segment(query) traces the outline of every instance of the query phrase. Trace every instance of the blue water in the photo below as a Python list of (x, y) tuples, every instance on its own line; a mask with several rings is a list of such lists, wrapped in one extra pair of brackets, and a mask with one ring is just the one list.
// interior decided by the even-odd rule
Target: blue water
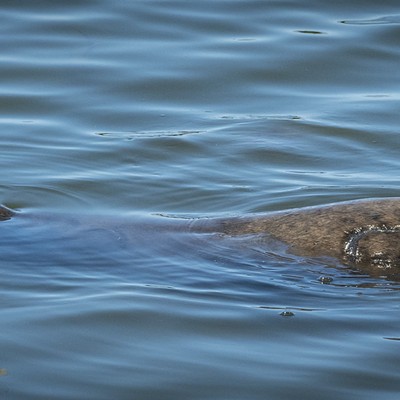
[[(38, 219), (1, 221), (0, 268), (2, 323), (0, 333), (0, 394), (2, 399), (375, 399), (390, 400), (399, 398), (399, 282), (365, 275), (335, 263), (284, 255), (261, 246), (253, 237), (225, 240), (212, 235), (200, 239), (180, 230), (166, 233), (162, 227), (182, 218), (233, 216), (364, 198), (400, 196), (399, 173), (400, 80), (399, 71), (400, 12), (397, 1), (339, 1), (323, 4), (317, 1), (75, 1), (63, 2), (2, 1), (0, 47), (0, 169), (0, 202)], [(131, 224), (133, 234), (122, 242), (114, 228), (123, 222)], [(89, 230), (92, 222), (105, 221), (102, 230)], [(320, 277), (332, 278), (332, 283), (322, 284)]]

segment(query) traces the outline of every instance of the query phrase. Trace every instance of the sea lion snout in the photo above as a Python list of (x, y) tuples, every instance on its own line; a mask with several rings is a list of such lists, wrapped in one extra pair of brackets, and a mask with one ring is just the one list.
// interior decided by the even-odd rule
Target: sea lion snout
[(369, 227), (364, 229), (360, 229), (352, 234), (346, 244), (345, 251), (347, 260), (359, 266), (382, 269), (383, 270), (400, 268), (400, 226), (393, 227)]

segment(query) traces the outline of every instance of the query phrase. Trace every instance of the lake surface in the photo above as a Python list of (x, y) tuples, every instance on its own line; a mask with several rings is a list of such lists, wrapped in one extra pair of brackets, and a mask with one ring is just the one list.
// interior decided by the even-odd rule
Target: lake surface
[[(28, 226), (16, 220), (1, 222), (0, 265), (1, 308), (0, 353), (0, 399), (176, 399), (398, 399), (400, 388), (400, 355), (399, 284), (383, 278), (373, 278), (335, 263), (276, 254), (248, 237), (223, 241), (210, 237), (201, 243), (181, 232), (166, 234), (159, 226), (179, 218), (233, 216), (365, 198), (400, 196), (399, 176), (400, 120), (400, 11), (398, 1), (339, 1), (323, 4), (319, 1), (73, 1), (3, 1), (0, 43), (1, 170), (0, 201), (26, 215), (62, 213), (61, 221), (43, 218)], [(109, 216), (110, 228), (62, 240), (56, 235), (97, 216)], [(135, 240), (120, 247), (111, 225), (118, 220), (131, 221), (136, 233)], [(149, 229), (141, 220), (151, 220)]]

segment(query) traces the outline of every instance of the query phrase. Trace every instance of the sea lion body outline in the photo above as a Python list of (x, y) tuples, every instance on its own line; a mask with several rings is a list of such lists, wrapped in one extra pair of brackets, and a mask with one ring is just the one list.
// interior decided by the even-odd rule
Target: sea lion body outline
[[(302, 257), (330, 257), (339, 260), (344, 264), (353, 266), (372, 275), (388, 275), (393, 276), (400, 275), (400, 198), (393, 198), (359, 200), (293, 209), (262, 214), (257, 214), (239, 217), (183, 219), (175, 218), (167, 218), (159, 219), (161, 232), (165, 230), (165, 234), (181, 231), (186, 231), (197, 234), (212, 233), (231, 237), (245, 235), (266, 235), (288, 246), (288, 252)], [(0, 220), (7, 220), (25, 215), (4, 206), (0, 206)], [(99, 217), (99, 223), (94, 223), (95, 229), (107, 229), (114, 232), (118, 236), (118, 224), (114, 230), (108, 225), (103, 227)], [(72, 223), (82, 223), (80, 217), (75, 216)], [(129, 229), (128, 224), (124, 229)], [(49, 215), (48, 220), (53, 218)], [(155, 225), (154, 230), (159, 228)]]

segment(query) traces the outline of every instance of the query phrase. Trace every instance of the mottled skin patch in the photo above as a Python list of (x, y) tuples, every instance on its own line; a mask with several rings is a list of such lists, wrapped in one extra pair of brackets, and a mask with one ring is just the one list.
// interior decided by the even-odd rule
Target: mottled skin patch
[[(254, 234), (264, 234), (286, 244), (293, 254), (308, 257), (329, 256), (340, 260), (345, 264), (354, 266), (372, 275), (385, 275), (395, 279), (400, 276), (400, 198), (390, 198), (364, 201), (357, 201), (334, 204), (318, 207), (310, 207), (260, 215), (231, 218), (215, 218), (191, 220), (181, 220), (155, 219), (149, 223), (153, 230), (166, 235), (187, 231), (195, 233), (217, 233), (223, 235), (234, 236)], [(128, 234), (137, 224), (133, 221), (121, 223), (104, 223), (102, 218), (86, 218), (74, 217), (74, 226), (81, 225), (83, 229), (97, 229), (110, 230), (134, 244), (135, 236)], [(5, 207), (0, 207), (0, 220), (6, 220), (20, 215)], [(36, 220), (42, 224), (55, 218), (50, 215), (44, 220), (35, 216)], [(65, 219), (65, 227), (71, 219), (58, 217), (61, 225)]]

